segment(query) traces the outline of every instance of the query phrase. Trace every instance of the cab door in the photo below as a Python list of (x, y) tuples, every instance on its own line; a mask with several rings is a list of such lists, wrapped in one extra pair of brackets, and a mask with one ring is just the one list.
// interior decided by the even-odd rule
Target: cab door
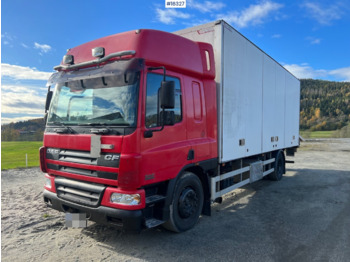
[[(159, 105), (159, 89), (163, 80), (163, 76), (162, 71), (147, 72), (143, 90), (144, 91), (143, 100), (144, 102), (141, 125), (141, 153), (142, 157), (141, 164), (141, 179), (144, 178), (144, 184), (148, 184), (166, 180), (176, 177), (183, 167), (188, 162), (187, 157), (190, 147), (187, 142), (186, 131), (186, 116), (184, 112), (186, 112), (183, 88), (181, 75), (167, 71), (166, 81), (175, 81), (175, 107), (172, 109), (164, 109), (167, 111), (173, 111), (174, 115), (174, 125), (164, 125), (163, 130), (159, 131), (161, 128), (161, 109)], [(152, 131), (151, 137), (145, 136), (145, 131)]]

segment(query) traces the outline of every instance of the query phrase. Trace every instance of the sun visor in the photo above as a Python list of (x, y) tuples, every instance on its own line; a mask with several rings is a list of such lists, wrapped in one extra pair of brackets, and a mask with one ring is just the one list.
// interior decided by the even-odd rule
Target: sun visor
[(105, 65), (91, 68), (81, 69), (78, 70), (65, 72), (63, 71), (58, 72), (51, 75), (46, 85), (47, 87), (52, 86), (58, 83), (68, 82), (83, 79), (90, 79), (100, 77), (114, 76), (124, 74), (126, 78), (126, 82), (133, 82), (132, 78), (134, 74), (131, 74), (142, 70), (144, 66), (144, 59), (134, 58), (129, 60), (116, 61)]

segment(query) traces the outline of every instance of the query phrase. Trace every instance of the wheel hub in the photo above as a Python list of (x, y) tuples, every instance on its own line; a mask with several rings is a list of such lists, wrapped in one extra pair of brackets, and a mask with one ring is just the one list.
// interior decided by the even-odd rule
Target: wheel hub
[(196, 193), (193, 189), (188, 187), (183, 190), (179, 198), (178, 207), (179, 215), (183, 218), (188, 218), (193, 215), (196, 211), (198, 206), (198, 198)]

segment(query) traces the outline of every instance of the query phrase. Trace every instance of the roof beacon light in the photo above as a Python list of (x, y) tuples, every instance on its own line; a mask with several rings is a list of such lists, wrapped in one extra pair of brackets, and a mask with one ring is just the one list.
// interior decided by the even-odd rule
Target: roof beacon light
[[(59, 65), (54, 67), (54, 70), (61, 71), (61, 70), (65, 70), (78, 69), (82, 67), (86, 67), (94, 65), (98, 65), (107, 61), (112, 58), (117, 57), (121, 58), (124, 56), (133, 56), (137, 53), (136, 52), (135, 50), (124, 50), (126, 51), (122, 51), (109, 54), (107, 56), (100, 58), (98, 58), (94, 60), (83, 62), (77, 64), (65, 65)], [(102, 48), (103, 52), (103, 56), (104, 54), (104, 48)], [(94, 56), (94, 51), (93, 54)], [(72, 58), (73, 59), (73, 55)], [(73, 60), (72, 61), (73, 64)]]
[(65, 55), (63, 58), (63, 63), (66, 64), (72, 64), (74, 63), (74, 59), (73, 55)]
[(105, 53), (105, 49), (102, 47), (95, 47), (97, 48), (93, 48), (92, 51), (92, 56), (95, 57), (100, 57), (98, 58), (104, 57)]

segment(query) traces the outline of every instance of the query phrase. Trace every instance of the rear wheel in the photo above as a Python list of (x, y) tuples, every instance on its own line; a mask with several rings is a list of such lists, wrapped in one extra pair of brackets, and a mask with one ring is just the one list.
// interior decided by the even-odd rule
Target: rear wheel
[(200, 179), (194, 174), (189, 172), (185, 172), (179, 179), (176, 185), (173, 197), (172, 203), (170, 206), (170, 218), (163, 226), (167, 229), (176, 232), (182, 232), (188, 230), (194, 226), (197, 222), (201, 213), (203, 206), (204, 199), (204, 195), (202, 185)]
[(269, 173), (269, 177), (271, 180), (278, 181), (282, 179), (283, 175), (285, 172), (285, 159), (284, 154), (282, 150), (279, 150), (276, 155), (275, 158), (274, 173), (273, 171), (270, 175)]

